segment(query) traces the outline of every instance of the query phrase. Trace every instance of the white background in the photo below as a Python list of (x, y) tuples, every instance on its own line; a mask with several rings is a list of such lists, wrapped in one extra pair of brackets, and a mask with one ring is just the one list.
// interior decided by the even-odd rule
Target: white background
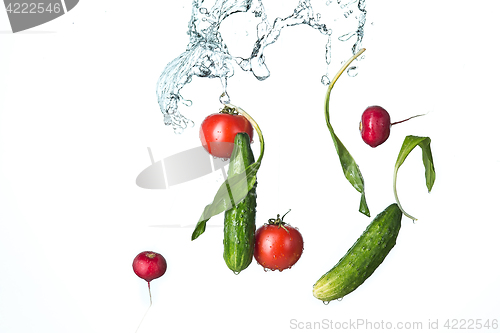
[[(343, 176), (323, 114), (325, 87), (319, 82), (326, 69), (324, 53), (325, 36), (306, 26), (286, 28), (277, 43), (265, 50), (271, 77), (261, 82), (237, 68), (228, 88), (232, 101), (252, 115), (264, 132), (266, 150), (259, 174), (257, 227), (292, 208), (285, 221), (299, 228), (306, 242), (303, 256), (290, 271), (265, 273), (255, 262), (237, 277), (226, 267), (222, 257), (222, 215), (211, 218), (206, 232), (195, 241), (190, 240), (194, 225), (219, 186), (222, 175), (210, 176), (166, 190), (146, 190), (135, 185), (136, 176), (150, 164), (147, 147), (151, 147), (156, 160), (199, 145), (198, 126), (204, 117), (219, 110), (220, 83), (216, 80), (196, 78), (182, 90), (183, 96), (193, 101), (192, 106), (180, 110), (197, 125), (177, 136), (164, 124), (155, 96), (156, 81), (164, 67), (184, 50), (189, 40), (185, 33), (191, 12), (190, 1), (83, 1), (63, 17), (25, 32), (11, 34), (6, 12), (0, 12), (0, 332), (135, 332), (149, 305), (147, 284), (132, 272), (132, 259), (144, 249), (163, 253), (169, 265), (165, 275), (151, 283), (153, 303), (138, 332), (189, 332), (214, 330), (218, 332), (274, 332), (299, 331), (291, 323), (371, 321), (373, 325), (421, 322), (425, 331), (430, 321), (438, 321), (442, 330), (446, 319), (487, 320), (500, 319), (498, 190), (500, 161), (498, 150), (498, 79), (499, 71), (496, 14), (500, 8), (498, 1), (471, 2), (467, 1), (368, 1), (364, 46), (367, 50), (355, 78), (343, 75), (332, 91), (331, 114), (333, 127), (358, 163), (365, 179), (367, 201), (373, 217), (369, 219), (357, 211), (360, 197)], [(437, 177), (432, 193), (427, 193), (420, 150), (417, 146), (400, 169), (397, 192), (406, 211), (418, 218), (415, 223), (404, 217), (397, 245), (376, 272), (353, 293), (326, 306), (312, 296), (312, 285), (341, 258), (375, 215), (394, 201), (391, 180), (395, 161), (405, 135), (430, 136)], [(393, 127), (389, 141), (374, 150), (362, 142), (357, 126), (364, 107), (376, 104), (385, 107), (395, 121), (428, 111), (427, 115)], [(229, 18), (220, 29), (233, 55), (248, 56), (255, 40), (255, 27), (244, 28), (237, 18)], [(329, 71), (333, 74), (350, 55), (351, 40), (334, 50), (335, 58)], [(294, 6), (282, 1), (267, 9), (270, 18), (288, 15)], [(258, 141), (252, 146), (258, 155)]]

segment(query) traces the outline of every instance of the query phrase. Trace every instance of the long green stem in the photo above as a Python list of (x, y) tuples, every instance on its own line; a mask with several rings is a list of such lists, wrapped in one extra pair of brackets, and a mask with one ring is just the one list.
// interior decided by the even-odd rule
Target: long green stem
[(261, 163), (262, 158), (264, 153), (264, 149), (265, 145), (264, 144), (264, 140), (261, 129), (260, 128), (257, 123), (249, 114), (239, 107), (236, 106), (228, 103), (229, 104), (225, 104), (227, 107), (235, 109), (239, 113), (240, 113), (246, 118), (247, 118), (252, 125), (256, 131), (259, 137), (260, 145), (260, 154), (258, 159), (256, 163)]
[(395, 167), (394, 171), (393, 180), (393, 190), (395, 198), (397, 204), (401, 210), (403, 214), (414, 221), (418, 220), (414, 217), (410, 215), (406, 212), (403, 209), (401, 205), (398, 197), (396, 188), (397, 178), (397, 174), (399, 167)]
[(342, 143), (335, 133), (330, 122), (329, 110), (329, 106), (331, 91), (334, 85), (342, 74), (357, 57), (363, 53), (366, 50), (363, 48), (349, 59), (342, 67), (329, 85), (326, 94), (324, 108), (326, 123), (330, 133), (341, 164), (344, 175), (346, 178), (357, 191), (361, 193), (361, 199), (359, 209), (359, 211), (367, 216), (370, 216), (369, 208), (366, 203), (366, 199), (364, 189), (364, 181), (358, 166), (349, 152)]
[(333, 129), (330, 123), (329, 110), (329, 104), (331, 91), (334, 85), (341, 75), (357, 57), (361, 55), (361, 54), (367, 49), (363, 48), (359, 51), (349, 59), (339, 71), (329, 85), (327, 91), (325, 99), (325, 108), (324, 106), (325, 113), (325, 117), (327, 121), (327, 125), (332, 131)]

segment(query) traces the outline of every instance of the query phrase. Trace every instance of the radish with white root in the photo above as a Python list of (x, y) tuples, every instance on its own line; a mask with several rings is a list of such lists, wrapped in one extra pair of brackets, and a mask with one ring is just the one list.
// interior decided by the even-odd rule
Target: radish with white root
[(150, 308), (152, 304), (152, 301), (150, 283), (151, 281), (160, 277), (165, 274), (167, 268), (167, 264), (165, 258), (161, 254), (151, 251), (143, 251), (134, 258), (132, 266), (134, 271), (137, 276), (147, 281), (150, 300), (150, 304), (139, 325), (136, 331), (137, 332)]

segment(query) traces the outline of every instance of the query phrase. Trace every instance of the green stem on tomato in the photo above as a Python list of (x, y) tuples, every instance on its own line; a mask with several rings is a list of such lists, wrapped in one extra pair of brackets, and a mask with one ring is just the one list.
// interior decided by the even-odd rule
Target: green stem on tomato
[(255, 162), (260, 164), (263, 157), (265, 144), (264, 146), (264, 140), (261, 129), (260, 128), (257, 123), (249, 114), (239, 107), (236, 106), (228, 103), (229, 104), (225, 104), (226, 107), (234, 109), (239, 113), (243, 115), (252, 125), (256, 131), (259, 137), (260, 147), (260, 154), (258, 160)]

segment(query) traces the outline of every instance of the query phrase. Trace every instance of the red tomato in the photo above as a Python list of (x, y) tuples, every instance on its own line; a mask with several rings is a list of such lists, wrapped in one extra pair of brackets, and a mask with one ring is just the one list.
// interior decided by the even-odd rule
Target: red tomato
[(241, 132), (245, 132), (249, 135), (250, 141), (253, 139), (253, 128), (251, 124), (244, 116), (220, 113), (210, 115), (202, 122), (199, 134), (202, 145), (212, 156), (223, 158), (230, 158), (232, 153), (236, 134)]
[(255, 243), (254, 256), (257, 262), (266, 269), (283, 271), (285, 269), (290, 268), (298, 261), (302, 254), (303, 250), (303, 239), (301, 233), (295, 228), (281, 221), (278, 216), (277, 222), (273, 222), (272, 218), (269, 223), (262, 226), (255, 232)]

